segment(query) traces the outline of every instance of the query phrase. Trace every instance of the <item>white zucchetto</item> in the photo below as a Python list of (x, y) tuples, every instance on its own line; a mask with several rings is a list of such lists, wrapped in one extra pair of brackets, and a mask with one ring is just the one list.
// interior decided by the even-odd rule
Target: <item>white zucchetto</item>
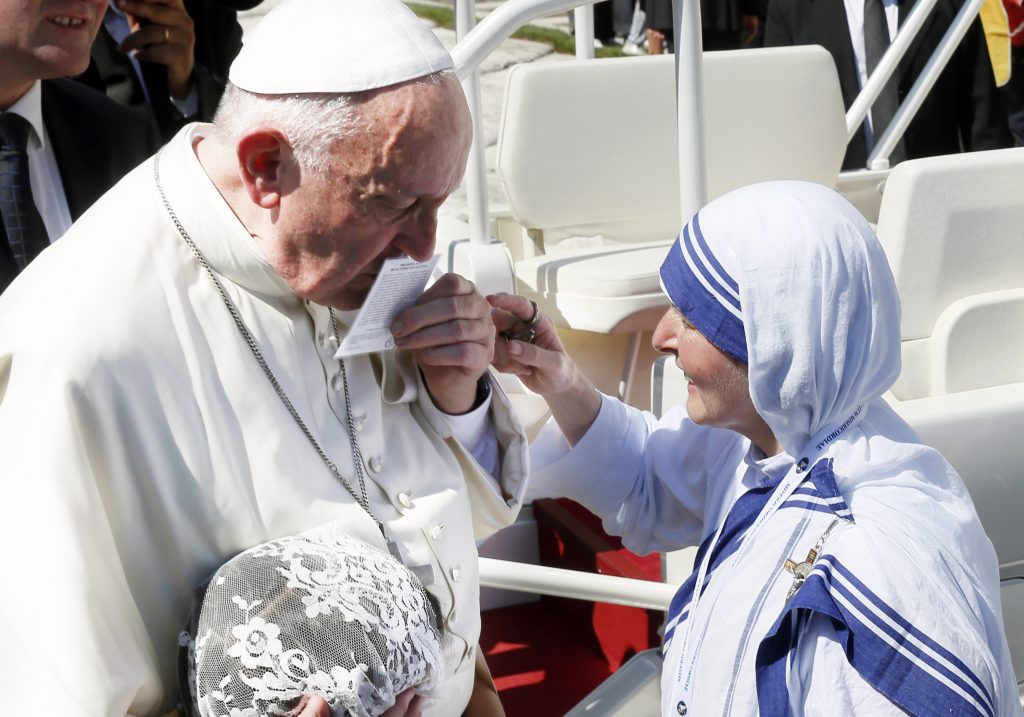
[(259, 94), (350, 93), (386, 87), (454, 67), (451, 56), (429, 27), (400, 0), (286, 0), (267, 14), (248, 38), (230, 69), (229, 81), (240, 89)]

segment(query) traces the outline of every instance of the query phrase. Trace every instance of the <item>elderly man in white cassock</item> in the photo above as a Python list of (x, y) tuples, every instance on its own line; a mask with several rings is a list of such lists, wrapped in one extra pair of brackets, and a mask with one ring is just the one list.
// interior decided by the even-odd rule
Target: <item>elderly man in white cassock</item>
[[(398, 350), (338, 360), (334, 354), (386, 258), (405, 256), (422, 261), (433, 255), (438, 208), (461, 181), (471, 139), (469, 111), (444, 46), (399, 0), (286, 0), (265, 18), (233, 65), (229, 90), (212, 125), (187, 125), (162, 151), (119, 183), (5, 293), (0, 303), (0, 534), (16, 558), (0, 593), (0, 625), (8, 643), (0, 662), (4, 715), (160, 716), (175, 708), (175, 657), (195, 586), (227, 558), (257, 543), (331, 522), (395, 554), (418, 575), (438, 604), (445, 636), (445, 689), (423, 713), (456, 716), (491, 685), (477, 645), (480, 630), (476, 541), (515, 519), (524, 489), (525, 440), (504, 396), (487, 373), (495, 339), (488, 304), (469, 281), (451, 274), (438, 279), (392, 326)], [(324, 702), (311, 700), (306, 712), (326, 715)]]

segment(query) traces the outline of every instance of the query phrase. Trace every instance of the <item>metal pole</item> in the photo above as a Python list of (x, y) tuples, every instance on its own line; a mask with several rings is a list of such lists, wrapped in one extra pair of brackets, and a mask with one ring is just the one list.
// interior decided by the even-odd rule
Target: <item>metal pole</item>
[(594, 41), (594, 20), (593, 5), (588, 4), (575, 8), (574, 13), (575, 54), (578, 59), (591, 59), (595, 58)]
[(490, 52), (513, 33), (518, 28), (536, 18), (572, 9), (583, 4), (590, 4), (597, 0), (535, 0), (507, 0), (488, 15), (456, 45), (452, 53), (457, 73), (460, 79), (469, 75)]
[(673, 0), (673, 16), (675, 39), (675, 56), (677, 87), (677, 111), (680, 181), (681, 224), (685, 224), (696, 211), (706, 203), (707, 199), (704, 118), (703, 65), (700, 6), (698, 0)]
[(860, 130), (868, 112), (918, 34), (934, 8), (938, 0), (918, 0), (914, 5), (909, 15), (900, 27), (894, 40), (884, 54), (874, 72), (868, 79), (846, 114), (848, 142)]
[(480, 557), (479, 562), (480, 582), (481, 586), (638, 607), (667, 611), (678, 586), (659, 582), (639, 580)]
[(887, 169), (889, 165), (889, 157), (896, 145), (903, 136), (910, 123), (935, 83), (978, 14), (985, 0), (971, 0), (963, 5), (934, 53), (917, 79), (907, 97), (899, 108), (868, 159), (867, 166), (871, 169)]
[[(466, 189), (468, 219), (471, 243), (478, 245), (490, 244), (489, 215), (486, 175), (485, 150), (483, 135), (479, 67), (475, 66), (468, 75), (462, 78), (463, 87), (471, 113), (473, 136), (464, 180)], [(457, 40), (462, 41), (475, 25), (475, 0), (456, 0), (456, 26)]]

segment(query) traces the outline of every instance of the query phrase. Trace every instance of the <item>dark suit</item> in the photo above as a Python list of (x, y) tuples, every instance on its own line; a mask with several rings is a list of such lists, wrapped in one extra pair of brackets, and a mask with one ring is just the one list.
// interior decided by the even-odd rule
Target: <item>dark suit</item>
[[(907, 157), (912, 158), (1011, 146), (1005, 108), (997, 92), (980, 22), (975, 21), (918, 112), (904, 136)], [(860, 88), (843, 0), (769, 0), (765, 46), (820, 44), (831, 53), (836, 63), (845, 106), (849, 109)], [(904, 57), (896, 73), (899, 78), (899, 99), (903, 100), (962, 5), (961, 0), (940, 0)], [(844, 161), (844, 169), (864, 168), (867, 160), (866, 141), (862, 132), (858, 132), (850, 141)], [(913, 0), (899, 0), (899, 17), (902, 24), (913, 5)]]
[[(72, 221), (77, 220), (96, 200), (130, 171), (156, 151), (160, 145), (156, 129), (146, 116), (134, 110), (122, 107), (100, 94), (69, 79), (54, 79), (41, 82), (41, 104), (43, 121), (52, 146)], [(4, 240), (0, 245), (0, 291), (6, 288), (17, 272), (7, 244)]]
[(171, 101), (168, 86), (166, 67), (155, 63), (141, 63), (151, 104), (147, 105), (142, 85), (128, 57), (118, 49), (117, 44), (105, 29), (101, 29), (92, 47), (90, 66), (78, 80), (107, 95), (120, 104), (150, 112), (160, 131), (163, 141), (167, 141), (186, 123), (192, 121), (209, 121), (213, 116), (227, 81), (229, 66), (241, 48), (242, 31), (237, 19), (236, 10), (215, 0), (184, 0), (185, 8), (194, 23), (195, 38), (193, 81), (198, 93), (199, 102), (197, 115), (184, 118)]

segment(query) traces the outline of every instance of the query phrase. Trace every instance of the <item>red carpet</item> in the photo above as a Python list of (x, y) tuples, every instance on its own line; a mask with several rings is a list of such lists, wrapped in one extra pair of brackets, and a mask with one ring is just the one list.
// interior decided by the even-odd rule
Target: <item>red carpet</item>
[[(633, 654), (659, 644), (657, 631), (663, 617), (660, 612), (544, 596), (539, 602), (483, 612), (482, 646), (508, 717), (561, 717)], [(538, 524), (541, 561), (544, 565), (648, 580), (660, 580), (660, 559), (656, 556), (639, 557), (623, 548), (618, 540), (603, 533), (598, 520), (579, 505), (565, 500), (542, 500), (533, 505)]]
[(560, 717), (583, 698), (611, 672), (593, 636), (580, 631), (559, 616), (557, 601), (543, 599), (539, 602), (484, 612), (481, 644), (508, 717)]

